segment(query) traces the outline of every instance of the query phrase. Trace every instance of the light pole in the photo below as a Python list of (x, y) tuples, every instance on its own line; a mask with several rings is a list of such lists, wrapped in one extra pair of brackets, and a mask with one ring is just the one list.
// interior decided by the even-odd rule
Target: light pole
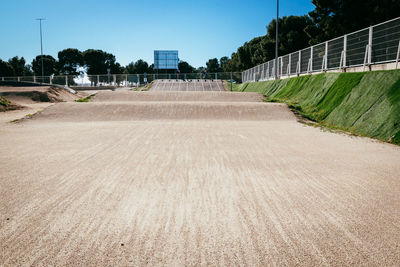
[(42, 78), (42, 82), (43, 84), (44, 76), (44, 68), (43, 57), (43, 53), (42, 36), (42, 20), (45, 20), (45, 18), (39, 18), (35, 20), (39, 20), (40, 24), (40, 35), (41, 51), (41, 66)]
[(277, 0), (277, 9), (276, 26), (276, 38), (275, 55), (275, 79), (278, 79), (278, 28), (279, 12), (279, 0)]

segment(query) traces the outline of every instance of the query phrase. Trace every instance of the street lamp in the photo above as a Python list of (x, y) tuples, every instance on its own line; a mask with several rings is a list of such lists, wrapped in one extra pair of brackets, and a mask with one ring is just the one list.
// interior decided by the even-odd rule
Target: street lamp
[(38, 18), (35, 20), (39, 20), (40, 24), (40, 35), (41, 51), (41, 65), (42, 79), (42, 83), (44, 79), (44, 68), (43, 57), (43, 53), (42, 36), (42, 20), (45, 20), (45, 18)]
[(275, 79), (278, 79), (278, 28), (279, 12), (279, 0), (277, 0), (277, 9), (276, 26), (276, 38), (275, 55)]

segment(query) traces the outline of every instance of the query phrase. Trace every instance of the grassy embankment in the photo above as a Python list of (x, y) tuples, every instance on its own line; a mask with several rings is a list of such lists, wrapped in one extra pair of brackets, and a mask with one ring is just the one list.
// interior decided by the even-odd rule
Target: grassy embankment
[(88, 96), (77, 100), (74, 101), (76, 102), (89, 102), (90, 99), (96, 95), (97, 94), (92, 94)]
[(11, 102), (7, 99), (4, 97), (0, 96), (0, 105), (4, 107), (5, 108), (9, 106), (10, 104), (11, 106)]
[(319, 123), (323, 126), (349, 131), (358, 135), (366, 136), (393, 143), (400, 144), (400, 69), (391, 71), (383, 71), (356, 73), (329, 73), (296, 77), (283, 80), (248, 83), (234, 86), (234, 91), (259, 92), (265, 95), (269, 101), (286, 103), (305, 117)]

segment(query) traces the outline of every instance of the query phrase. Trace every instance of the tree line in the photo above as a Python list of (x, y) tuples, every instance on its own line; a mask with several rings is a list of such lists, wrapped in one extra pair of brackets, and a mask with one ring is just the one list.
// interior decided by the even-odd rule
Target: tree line
[[(279, 45), (278, 49), (279, 55), (285, 55), (328, 40), (383, 22), (399, 16), (400, 4), (400, 0), (312, 0), (313, 5), (315, 6), (314, 10), (303, 16), (286, 16), (279, 18), (279, 28), (278, 35)], [(229, 72), (242, 71), (271, 60), (275, 58), (275, 46), (276, 20), (274, 19), (268, 24), (266, 35), (254, 38), (241, 46), (229, 57), (216, 58), (210, 59), (207, 63), (207, 70), (210, 72), (220, 71)]]
[[(56, 59), (50, 55), (43, 55), (43, 64), (44, 68), (43, 72), (45, 76), (56, 75), (72, 75), (76, 76), (85, 73), (92, 75), (107, 74), (108, 68), (112, 74), (132, 74), (155, 73), (153, 64), (149, 65), (146, 61), (140, 59), (125, 66), (121, 66), (116, 60), (116, 56), (103, 50), (89, 49), (83, 52), (73, 48), (69, 48), (58, 52), (58, 58)], [(6, 61), (0, 60), (0, 76), (2, 77), (42, 75), (42, 66), (41, 55), (37, 55), (33, 60), (31, 64), (27, 64), (24, 58), (16, 56)], [(201, 72), (203, 68), (195, 68), (185, 61), (180, 61), (178, 66), (181, 73), (186, 73)]]

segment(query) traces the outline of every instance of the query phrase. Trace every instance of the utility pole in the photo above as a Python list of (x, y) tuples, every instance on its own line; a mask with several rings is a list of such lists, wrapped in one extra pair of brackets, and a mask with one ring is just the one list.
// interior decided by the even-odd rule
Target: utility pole
[(40, 35), (41, 51), (41, 66), (42, 78), (41, 82), (43, 83), (44, 79), (44, 67), (43, 56), (43, 52), (42, 35), (42, 20), (45, 20), (45, 18), (39, 18), (35, 20), (39, 20), (40, 24)]
[(277, 0), (277, 9), (276, 26), (276, 38), (275, 55), (275, 79), (278, 79), (278, 28), (279, 12), (279, 0)]

